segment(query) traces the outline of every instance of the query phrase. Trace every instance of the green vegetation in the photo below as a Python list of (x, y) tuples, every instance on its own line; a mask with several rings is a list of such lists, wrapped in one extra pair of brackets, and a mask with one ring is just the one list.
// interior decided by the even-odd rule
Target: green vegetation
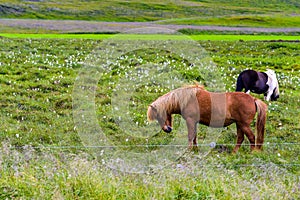
[[(30, 199), (34, 198), (53, 199), (215, 199), (251, 199), (255, 198), (268, 199), (297, 199), (300, 194), (299, 186), (300, 182), (299, 157), (300, 145), (299, 102), (300, 88), (299, 43), (287, 42), (244, 41), (198, 41), (200, 45), (205, 48), (217, 66), (228, 91), (234, 91), (236, 77), (243, 69), (251, 68), (263, 71), (268, 68), (276, 70), (280, 85), (280, 100), (269, 104), (264, 151), (259, 153), (250, 153), (247, 141), (237, 155), (229, 154), (235, 142), (235, 126), (224, 129), (217, 140), (217, 145), (205, 158), (199, 159), (196, 154), (188, 153), (160, 170), (143, 174), (129, 174), (113, 170), (93, 154), (93, 147), (84, 147), (77, 131), (79, 127), (74, 124), (72, 109), (72, 95), (76, 78), (88, 60), (93, 60), (94, 52), (104, 41), (93, 39), (62, 39), (6, 38), (2, 37), (0, 44), (0, 76), (1, 90), (0, 107), (1, 130), (0, 137), (1, 144), (0, 157), (0, 198)], [(131, 149), (123, 150), (140, 152), (157, 150), (142, 147), (134, 148), (136, 144), (144, 144), (145, 141), (128, 135), (119, 126), (111, 112), (114, 92), (122, 79), (126, 78), (131, 69), (142, 67), (149, 63), (160, 65), (168, 64), (172, 70), (176, 70), (185, 80), (188, 85), (195, 80), (207, 86), (212, 80), (205, 80), (197, 68), (189, 67), (189, 61), (168, 51), (149, 49), (142, 49), (129, 52), (110, 64), (107, 71), (102, 71), (95, 92), (95, 105), (98, 122), (105, 134), (117, 145), (130, 145)], [(130, 116), (140, 125), (146, 125), (146, 108), (154, 99), (170, 90), (151, 83), (136, 89), (130, 101)], [(168, 135), (161, 132), (149, 140), (146, 144), (168, 144), (175, 136), (178, 131), (175, 126), (173, 134)], [(206, 129), (200, 125), (198, 134), (202, 136)], [(185, 133), (182, 137), (187, 140)]]
[(21, 38), (25, 39), (29, 38), (34, 39), (95, 39), (97, 40), (106, 39), (114, 36), (111, 34), (48, 34), (35, 34), (23, 33), (25, 34), (19, 33), (0, 33), (0, 36), (10, 38)]
[[(298, 199), (300, 195), (300, 132), (299, 113), (300, 79), (299, 32), (289, 33), (245, 33), (237, 31), (200, 31), (188, 29), (179, 30), (185, 35), (135, 35), (131, 34), (117, 35), (117, 40), (112, 40), (107, 43), (107, 39), (116, 36), (111, 34), (64, 34), (60, 31), (39, 26), (13, 26), (0, 24), (0, 125), (0, 199), (274, 199)], [(0, 4), (0, 18), (23, 19), (89, 20), (116, 22), (153, 22), (162, 24), (180, 24), (261, 27), (299, 27), (300, 3), (296, 0), (243, 0), (233, 1), (225, 0), (153, 1), (93, 0), (69, 0), (65, 1), (49, 0), (2, 0)], [(263, 152), (250, 152), (247, 140), (236, 155), (231, 155), (236, 140), (235, 125), (220, 130), (213, 143), (205, 143), (213, 131), (203, 126), (198, 127), (199, 148), (199, 152), (186, 152), (187, 132), (181, 129), (180, 116), (174, 116), (174, 129), (171, 134), (166, 134), (153, 124), (153, 129), (138, 132), (145, 126), (149, 126), (146, 115), (148, 105), (156, 98), (181, 84), (190, 84), (196, 81), (213, 91), (219, 82), (224, 84), (223, 90), (234, 91), (236, 78), (242, 70), (250, 68), (261, 71), (272, 69), (276, 70), (280, 86), (280, 97), (278, 101), (269, 103), (265, 140)], [(189, 38), (206, 50), (193, 51), (193, 47), (185, 52), (198, 55), (192, 60), (202, 62), (194, 64), (189, 56), (184, 57), (181, 53), (173, 53), (185, 49), (180, 45), (175, 45), (173, 51), (144, 45), (154, 40), (163, 42), (166, 46)], [(133, 160), (145, 156), (137, 162), (144, 168), (144, 161), (151, 165), (141, 173), (126, 173), (121, 169), (131, 170), (122, 160), (133, 155)], [(153, 164), (159, 151), (163, 151), (163, 159), (173, 153), (176, 159), (157, 165)], [(182, 139), (182, 146), (171, 145), (175, 139)], [(138, 47), (128, 49), (127, 40), (130, 48), (137, 41), (142, 41)], [(159, 84), (169, 82), (178, 84), (170, 86)], [(131, 121), (126, 126), (122, 124), (128, 117)], [(90, 120), (97, 125), (90, 127)], [(259, 99), (264, 96), (252, 94)], [(177, 76), (168, 76), (170, 71)], [(119, 103), (113, 102), (120, 97)], [(78, 99), (83, 101), (78, 105)]]
[[(217, 41), (221, 40), (226, 41), (235, 41), (239, 40), (252, 41), (267, 40), (272, 41), (270, 40), (297, 41), (299, 38), (299, 36), (283, 35), (245, 35), (247, 34), (239, 35), (233, 35), (227, 34), (223, 35), (221, 34), (217, 35), (207, 34), (198, 34), (196, 35), (189, 35), (188, 38), (195, 40), (209, 40), (213, 41), (217, 40)], [(0, 36), (10, 38), (21, 38), (44, 39), (90, 39), (101, 40), (110, 38), (114, 38), (114, 34), (20, 34), (0, 33)], [(119, 39), (125, 40), (129, 39), (134, 40), (138, 39), (139, 40), (183, 40), (188, 37), (185, 35), (170, 35), (148, 34), (118, 34), (116, 38)], [(186, 31), (181, 31), (184, 32)]]
[[(226, 0), (222, 1), (209, 0), (203, 1), (160, 1), (156, 0), (150, 1), (140, 1), (136, 0), (130, 1), (115, 0), (111, 1), (96, 1), (70, 0), (61, 2), (56, 0), (44, 1), (2, 0), (0, 6), (0, 13), (2, 18), (56, 19), (87, 20), (110, 21), (151, 21), (175, 19), (190, 24), (196, 23), (197, 24), (211, 21), (215, 24), (223, 24), (232, 21), (232, 25), (251, 26), (259, 25), (265, 26), (264, 21), (266, 25), (283, 26), (283, 27), (296, 25), (299, 28), (299, 11), (300, 6), (297, 0), (282, 1), (276, 0), (258, 1), (260, 0), (246, 1), (236, 1), (234, 2)], [(284, 15), (284, 22), (272, 16), (279, 14)], [(201, 18), (195, 21), (191, 20), (184, 21), (185, 18)], [(207, 19), (208, 16), (221, 19)], [(228, 21), (228, 16), (231, 16), (232, 19)], [(294, 17), (289, 15), (295, 15)]]
[(269, 36), (292, 36), (299, 36), (300, 34), (300, 32), (296, 31), (292, 32), (259, 32), (256, 30), (251, 31), (239, 30), (231, 30), (226, 31), (216, 30), (199, 30), (191, 28), (186, 28), (182, 29), (179, 29), (178, 32), (179, 32), (186, 35), (213, 35), (211, 36), (218, 35), (252, 35), (256, 36), (258, 35), (266, 37), (267, 40)]
[(267, 15), (243, 15), (239, 16), (235, 15), (234, 16), (216, 17), (207, 17), (195, 18), (177, 19), (173, 19), (164, 21), (163, 23), (168, 24), (179, 24), (202, 25), (208, 25), (225, 26), (229, 26), (252, 27), (300, 27), (300, 16), (288, 16), (282, 15), (284, 16), (276, 15), (269, 16)]

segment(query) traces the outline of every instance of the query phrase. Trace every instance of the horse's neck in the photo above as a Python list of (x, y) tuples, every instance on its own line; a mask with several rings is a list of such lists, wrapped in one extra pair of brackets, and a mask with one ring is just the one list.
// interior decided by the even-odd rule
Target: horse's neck
[(198, 103), (197, 96), (197, 94), (202, 91), (208, 92), (204, 90), (203, 91), (203, 87), (197, 87), (199, 86), (195, 87), (183, 88), (182, 90), (178, 90), (174, 95), (173, 101), (172, 110), (171, 110), (173, 114), (181, 114), (182, 110), (186, 108), (189, 105), (195, 105), (195, 107)]
[(263, 80), (264, 83), (267, 83), (268, 79), (268, 75), (267, 74), (263, 72), (259, 72), (258, 75), (259, 79)]

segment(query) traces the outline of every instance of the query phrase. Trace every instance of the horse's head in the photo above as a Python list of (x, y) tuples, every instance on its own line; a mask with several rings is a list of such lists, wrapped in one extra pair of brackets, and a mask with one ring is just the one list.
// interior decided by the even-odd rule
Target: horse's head
[(279, 97), (279, 91), (277, 86), (276, 89), (275, 87), (271, 96), (271, 101), (276, 101)]
[(279, 97), (279, 92), (277, 87), (273, 89), (274, 90), (269, 93), (273, 92), (272, 93), (269, 98), (268, 100), (267, 97), (268, 93), (266, 93), (264, 94), (265, 98), (265, 100), (277, 101), (277, 100)]
[(157, 120), (161, 127), (163, 131), (167, 132), (165, 133), (170, 133), (172, 130), (172, 119), (171, 114), (166, 114), (168, 113), (164, 110), (160, 110), (157, 106), (151, 104), (148, 108), (147, 116), (149, 121), (152, 121)]

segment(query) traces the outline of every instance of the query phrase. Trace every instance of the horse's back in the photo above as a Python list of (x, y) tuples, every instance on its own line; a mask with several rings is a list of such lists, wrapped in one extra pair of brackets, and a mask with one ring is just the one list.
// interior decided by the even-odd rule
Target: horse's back
[(200, 115), (200, 123), (210, 126), (215, 127), (222, 127), (230, 125), (234, 122), (239, 122), (244, 121), (249, 124), (255, 115), (256, 109), (254, 99), (251, 95), (241, 92), (232, 92), (220, 93), (214, 92), (202, 91), (199, 92), (197, 97), (198, 99)]
[(244, 78), (258, 79), (256, 78), (258, 78), (258, 74), (257, 71), (249, 69), (247, 70), (242, 71), (239, 75), (240, 76)]
[(226, 100), (228, 104), (238, 106), (244, 106), (253, 105), (254, 99), (255, 98), (250, 95), (242, 92), (230, 92), (226, 93)]

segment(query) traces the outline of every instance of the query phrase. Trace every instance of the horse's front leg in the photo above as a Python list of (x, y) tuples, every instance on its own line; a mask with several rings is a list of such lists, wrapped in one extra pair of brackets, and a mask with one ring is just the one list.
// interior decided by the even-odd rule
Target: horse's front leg
[(266, 101), (270, 101), (271, 96), (272, 94), (272, 90), (269, 88), (267, 92), (267, 94), (268, 95), (264, 96), (264, 100)]
[(189, 149), (191, 149), (191, 150), (195, 148), (197, 148), (197, 136), (196, 132), (197, 128), (197, 122), (196, 122), (191, 118), (187, 118), (186, 121), (187, 126), (188, 130), (188, 139)]

